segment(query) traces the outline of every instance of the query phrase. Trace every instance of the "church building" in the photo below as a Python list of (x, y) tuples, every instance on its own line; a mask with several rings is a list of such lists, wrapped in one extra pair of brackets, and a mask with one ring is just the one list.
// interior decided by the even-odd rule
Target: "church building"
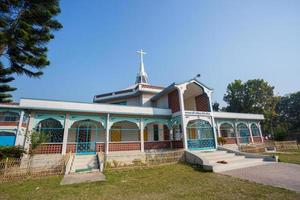
[(213, 90), (196, 78), (181, 82), (175, 82), (165, 87), (161, 87), (150, 84), (145, 69), (143, 59), (145, 52), (140, 50), (140, 64), (134, 85), (121, 90), (103, 94), (96, 94), (91, 103), (85, 103), (25, 98), (21, 98), (19, 103), (0, 104), (0, 146), (6, 146), (20, 145), (29, 150), (31, 144), (26, 139), (33, 132), (46, 134), (47, 141), (38, 147), (37, 154), (65, 154), (71, 152), (77, 154), (93, 154), (100, 151), (108, 155), (112, 153), (121, 151), (142, 153), (153, 150), (157, 151), (174, 149), (197, 150), (214, 150), (218, 147), (217, 137), (224, 137), (228, 146), (237, 147), (242, 144), (257, 143), (263, 142), (260, 122), (264, 119), (263, 115), (255, 114), (220, 112), (214, 112), (212, 108), (212, 98)]

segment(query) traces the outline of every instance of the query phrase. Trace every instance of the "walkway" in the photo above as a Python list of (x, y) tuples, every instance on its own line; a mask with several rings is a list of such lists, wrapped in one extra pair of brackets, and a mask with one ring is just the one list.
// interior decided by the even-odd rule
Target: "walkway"
[(100, 172), (93, 172), (89, 173), (75, 173), (67, 175), (65, 175), (60, 184), (60, 185), (64, 185), (80, 183), (92, 182), (101, 181), (105, 181), (105, 175), (104, 175)]
[(295, 164), (281, 163), (272, 163), (264, 165), (232, 170), (221, 172), (221, 174), (229, 175), (235, 177), (252, 181), (259, 183), (270, 185), (296, 191), (296, 192), (300, 192), (300, 165)]

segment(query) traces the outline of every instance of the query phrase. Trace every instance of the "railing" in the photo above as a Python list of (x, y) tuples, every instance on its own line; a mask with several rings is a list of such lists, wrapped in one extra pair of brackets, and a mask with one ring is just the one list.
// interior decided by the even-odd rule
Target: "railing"
[(206, 138), (204, 139), (190, 139), (187, 141), (188, 145), (188, 148), (192, 150), (199, 150), (214, 149), (215, 147), (215, 139), (213, 138)]
[(87, 154), (96, 153), (96, 142), (77, 142), (76, 145), (76, 153), (79, 154)]

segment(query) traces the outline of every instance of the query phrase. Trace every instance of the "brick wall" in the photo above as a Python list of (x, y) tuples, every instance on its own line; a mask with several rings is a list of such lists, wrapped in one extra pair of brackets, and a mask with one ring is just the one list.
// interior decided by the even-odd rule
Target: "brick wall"
[(174, 149), (183, 148), (183, 141), (181, 140), (175, 140), (177, 141), (172, 141), (172, 148)]
[(237, 142), (236, 143), (236, 138), (225, 138), (227, 137), (223, 138), (227, 141), (226, 142), (225, 144), (236, 144)]
[(0, 126), (18, 126), (18, 121), (14, 122), (2, 122), (4, 121), (0, 122)]
[(171, 144), (170, 141), (156, 141), (154, 142), (145, 142), (144, 145), (145, 150), (154, 149), (158, 149), (171, 148)]
[(196, 106), (196, 110), (199, 111), (204, 111), (208, 112), (210, 111), (209, 100), (209, 99), (206, 93), (200, 95), (196, 97), (195, 96)]
[(168, 103), (169, 107), (172, 111), (172, 113), (174, 113), (180, 111), (179, 97), (178, 90), (175, 90), (171, 92), (168, 95)]
[(121, 143), (109, 143), (109, 151), (126, 151), (139, 150), (141, 149), (140, 142), (129, 142), (123, 143), (123, 142)]
[(60, 143), (58, 144), (42, 144), (37, 147), (34, 151), (34, 153), (39, 154), (61, 154), (62, 152), (62, 144)]
[(105, 152), (105, 143), (96, 143), (96, 151), (98, 152), (102, 151), (100, 152)]
[(259, 136), (254, 136), (253, 139), (254, 143), (262, 143), (261, 137)]
[(70, 152), (75, 153), (76, 151), (76, 145), (74, 144), (67, 144), (67, 148), (66, 152), (69, 153)]

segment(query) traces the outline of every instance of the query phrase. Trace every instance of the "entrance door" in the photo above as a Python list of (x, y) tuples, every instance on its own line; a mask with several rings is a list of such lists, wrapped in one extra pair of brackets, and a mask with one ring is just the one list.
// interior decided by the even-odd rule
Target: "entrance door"
[(85, 126), (80, 126), (77, 130), (77, 138), (76, 153), (79, 154), (94, 154), (96, 151), (96, 143), (95, 141), (91, 141), (92, 133), (96, 130), (91, 127), (93, 126), (87, 125), (83, 125)]
[(249, 142), (250, 131), (249, 131), (248, 127), (244, 124), (239, 124), (237, 128), (238, 128), (239, 138), (239, 142), (242, 144), (248, 144)]
[(188, 149), (193, 150), (205, 150), (214, 149), (215, 147), (215, 142), (213, 129), (210, 124), (209, 122), (202, 120), (195, 120), (188, 123), (187, 128), (188, 136), (187, 141), (188, 145)]
[(116, 126), (112, 128), (111, 133), (111, 141), (114, 142), (120, 142), (121, 140), (121, 129), (120, 131), (121, 127)]

